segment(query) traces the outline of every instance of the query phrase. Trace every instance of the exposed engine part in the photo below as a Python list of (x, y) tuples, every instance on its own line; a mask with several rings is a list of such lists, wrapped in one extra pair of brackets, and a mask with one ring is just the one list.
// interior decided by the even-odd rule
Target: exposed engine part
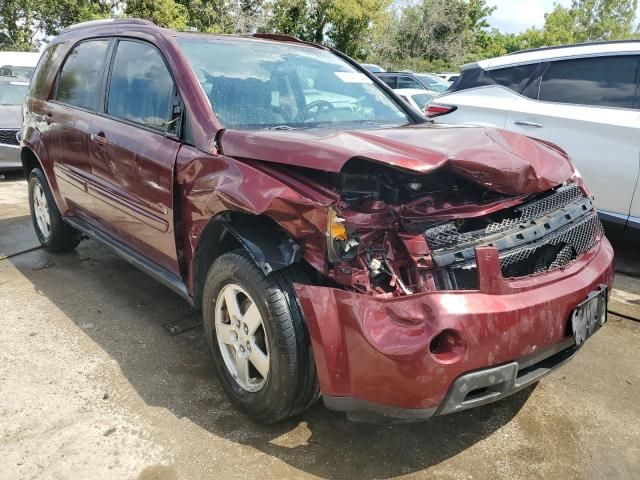
[[(452, 179), (447, 171), (417, 175), (369, 163), (365, 165), (352, 164), (338, 174), (326, 174), (327, 187), (339, 193), (341, 198), (330, 211), (327, 232), (329, 263), (337, 273), (331, 275), (339, 284), (372, 294), (407, 295), (422, 291), (445, 290), (466, 290), (478, 288), (478, 271), (475, 259), (475, 249), (481, 245), (497, 248), (503, 278), (518, 278), (566, 266), (593, 246), (602, 235), (602, 228), (595, 213), (592, 201), (577, 184), (570, 183), (538, 195), (510, 197), (483, 190), (461, 178)], [(433, 222), (434, 217), (456, 219)]]
[(380, 260), (374, 258), (369, 262), (368, 267), (370, 271), (372, 277), (374, 277), (380, 274), (381, 273), (382, 263)]
[[(411, 289), (407, 287), (400, 277), (395, 271), (393, 267), (387, 258), (383, 249), (368, 249), (366, 255), (366, 259), (372, 286), (375, 288), (380, 288), (390, 293), (398, 288), (403, 294), (408, 295), (414, 293)], [(379, 257), (374, 257), (371, 255), (378, 255)]]
[[(340, 172), (326, 172), (298, 166), (287, 167), (287, 174), (301, 180), (306, 184), (318, 188), (324, 193), (331, 192), (351, 208), (358, 208), (367, 202), (382, 202), (389, 207), (398, 207), (418, 201), (425, 201), (430, 210), (453, 205), (460, 206), (465, 205), (476, 206), (511, 198), (502, 194), (488, 190), (466, 179), (447, 170), (442, 170), (423, 174), (392, 167), (367, 160), (355, 158), (349, 161)], [(428, 224), (428, 217), (420, 215), (423, 224)]]
[(383, 254), (383, 261), (386, 267), (388, 272), (392, 275), (392, 279), (390, 283), (392, 287), (393, 286), (397, 285), (404, 294), (408, 295), (413, 294), (413, 291), (406, 287), (406, 286), (399, 276), (393, 271), (393, 267), (389, 263), (386, 257)]
[(351, 238), (345, 242), (342, 251), (342, 260), (351, 260), (356, 256), (358, 248), (360, 244), (356, 239)]

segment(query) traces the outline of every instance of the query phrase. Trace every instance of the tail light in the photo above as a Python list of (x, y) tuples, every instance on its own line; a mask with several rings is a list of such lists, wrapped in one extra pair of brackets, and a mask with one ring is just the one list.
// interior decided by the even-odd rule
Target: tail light
[(434, 103), (429, 103), (425, 109), (425, 114), (428, 118), (432, 118), (448, 114), (453, 112), (458, 109), (456, 106), (452, 106)]

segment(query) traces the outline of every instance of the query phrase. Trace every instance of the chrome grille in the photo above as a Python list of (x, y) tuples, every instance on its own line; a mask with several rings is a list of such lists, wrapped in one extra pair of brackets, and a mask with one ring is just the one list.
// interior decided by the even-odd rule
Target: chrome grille
[(575, 185), (569, 185), (560, 188), (548, 196), (539, 200), (526, 204), (515, 209), (520, 215), (515, 218), (505, 219), (498, 223), (491, 224), (485, 229), (485, 234), (491, 234), (501, 232), (514, 227), (521, 223), (538, 218), (555, 211), (576, 200), (584, 196), (580, 188)]
[[(561, 230), (549, 235), (530, 245), (502, 252), (499, 257), (503, 278), (516, 278), (552, 270), (566, 265), (595, 246), (604, 233), (602, 225), (595, 211), (592, 211)], [(474, 261), (450, 267), (452, 288), (463, 290), (478, 289), (477, 267)]]
[(429, 228), (425, 233), (426, 240), (432, 250), (436, 250), (460, 243), (462, 243), (476, 239), (477, 238), (470, 234), (460, 233), (456, 227), (452, 222), (449, 222), (444, 224), (439, 225)]
[[(525, 271), (524, 275), (545, 271), (550, 269), (552, 265), (562, 266), (562, 260), (567, 257), (566, 246), (571, 248), (571, 260), (584, 253), (594, 246), (597, 241), (603, 234), (603, 228), (595, 212), (591, 212), (589, 215), (565, 229), (542, 239), (537, 243), (500, 254), (500, 262), (504, 278), (523, 276), (522, 272)], [(563, 258), (558, 259), (559, 255), (564, 249)]]
[(518, 206), (512, 210), (513, 214), (506, 218), (489, 224), (484, 229), (461, 233), (454, 222), (449, 222), (433, 226), (427, 229), (424, 234), (428, 244), (433, 251), (480, 239), (484, 237), (512, 229), (523, 223), (543, 216), (555, 211), (585, 196), (577, 185), (567, 185), (559, 188), (543, 198)]
[(0, 144), (19, 145), (19, 143), (16, 136), (19, 130), (15, 129), (13, 130), (0, 130)]

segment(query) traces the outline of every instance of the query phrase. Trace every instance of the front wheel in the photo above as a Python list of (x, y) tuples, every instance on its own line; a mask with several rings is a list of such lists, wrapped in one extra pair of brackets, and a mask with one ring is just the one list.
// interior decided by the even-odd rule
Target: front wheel
[(37, 238), (45, 249), (51, 252), (62, 252), (74, 249), (80, 241), (82, 236), (78, 231), (63, 221), (43, 172), (38, 168), (34, 168), (29, 175), (28, 192), (30, 211)]
[(244, 251), (235, 251), (220, 256), (213, 264), (208, 273), (203, 294), (203, 318), (206, 339), (215, 361), (218, 377), (226, 393), (234, 404), (256, 421), (263, 423), (272, 423), (296, 414), (309, 407), (319, 397), (319, 389), (308, 335), (292, 283), (304, 281), (302, 274), (294, 267), (265, 276)]

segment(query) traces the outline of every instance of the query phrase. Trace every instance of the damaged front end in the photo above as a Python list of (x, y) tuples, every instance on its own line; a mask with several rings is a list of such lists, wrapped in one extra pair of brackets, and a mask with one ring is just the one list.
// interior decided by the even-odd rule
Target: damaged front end
[[(304, 260), (318, 272), (311, 283), (294, 285), (311, 339), (317, 373), (325, 404), (335, 410), (348, 412), (352, 417), (370, 413), (405, 420), (420, 419), (470, 408), (496, 400), (532, 384), (576, 352), (569, 319), (578, 305), (597, 291), (606, 292), (613, 279), (613, 252), (603, 233), (590, 193), (559, 148), (497, 130), (408, 128), (365, 132), (331, 133), (298, 132), (286, 137), (235, 133), (223, 137), (224, 152), (238, 158), (258, 158), (258, 146), (262, 146), (260, 161), (251, 164), (312, 201), (316, 207), (298, 214), (296, 208), (278, 209), (277, 221), (302, 247)], [(292, 229), (288, 224), (302, 217), (308, 222), (304, 228)]]
[(479, 247), (491, 247), (496, 249), (501, 272), (504, 278), (520, 278), (564, 267), (593, 247), (602, 236), (603, 232), (591, 199), (582, 185), (568, 181), (553, 189), (537, 194), (507, 195), (489, 190), (445, 169), (431, 173), (418, 175), (365, 160), (354, 160), (347, 163), (340, 173), (319, 172), (299, 167), (288, 168), (288, 174), (303, 177), (336, 192), (340, 198), (328, 211), (326, 235), (327, 265), (325, 275), (338, 285), (365, 294), (393, 297), (444, 290), (480, 290), (475, 250)]

